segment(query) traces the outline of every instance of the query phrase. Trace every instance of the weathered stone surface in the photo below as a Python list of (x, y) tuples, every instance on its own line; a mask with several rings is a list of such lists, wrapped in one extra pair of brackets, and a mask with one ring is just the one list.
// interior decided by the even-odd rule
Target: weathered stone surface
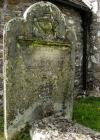
[[(77, 40), (76, 50), (76, 54), (75, 57), (77, 62), (76, 65), (75, 74), (76, 72), (75, 77), (75, 87), (76, 95), (80, 93), (82, 93), (82, 59), (83, 51), (82, 53), (83, 48), (82, 33), (82, 28), (81, 24), (82, 20), (80, 15), (78, 11), (77, 11), (73, 8), (66, 7), (63, 5), (58, 5), (61, 11), (65, 14), (66, 22), (67, 22), (70, 29), (74, 29), (76, 34)], [(32, 4), (39, 1), (40, 0), (19, 0), (14, 2), (17, 2), (17, 4), (11, 4), (7, 1), (5, 0), (4, 3), (0, 1), (2, 4), (0, 8), (0, 16), (1, 14), (0, 19), (0, 51), (4, 50), (3, 49), (3, 33), (2, 33), (4, 26), (4, 24), (10, 20), (11, 19), (15, 17), (22, 17), (23, 13), (26, 9), (28, 7)], [(1, 90), (3, 90), (2, 81), (3, 83), (3, 79), (1, 79), (0, 85), (2, 88)], [(3, 66), (1, 64), (0, 68), (2, 69)], [(0, 60), (2, 63), (2, 57)], [(2, 71), (0, 74), (1, 75), (2, 75)]]
[[(55, 130), (56, 131), (52, 130), (46, 130), (42, 129), (42, 130), (37, 129), (33, 134), (33, 135), (31, 140), (53, 140), (51, 139), (56, 140), (93, 140), (90, 136), (76, 133), (72, 133), (68, 132), (70, 133), (67, 132), (63, 134), (64, 133), (60, 133), (60, 134), (59, 136), (59, 131)], [(96, 140), (98, 140), (97, 138)]]
[(97, 132), (92, 130), (93, 129), (88, 128), (71, 121), (69, 121), (66, 119), (59, 113), (60, 114), (56, 114), (51, 116), (38, 121), (36, 121), (32, 123), (32, 127), (30, 131), (31, 140), (99, 140), (100, 138), (100, 133)]
[(74, 52), (76, 41), (75, 34), (73, 30), (69, 30), (68, 26), (66, 23), (64, 15), (56, 6), (48, 2), (40, 2), (30, 6), (24, 13), (24, 18), (16, 18), (9, 21), (5, 27), (4, 34), (4, 86), (5, 108), (5, 127), (6, 137), (11, 140), (12, 135), (23, 127), (24, 127), (26, 122), (30, 122), (33, 119), (38, 119), (52, 114), (56, 112), (62, 111), (66, 118), (70, 119), (72, 114), (73, 98), (74, 72), (74, 64), (75, 56)]
[(88, 93), (91, 97), (92, 96), (100, 97), (100, 20), (99, 22), (100, 14), (100, 2), (96, 0), (92, 1), (90, 0), (91, 3), (96, 2), (97, 2), (98, 5), (97, 10), (94, 15), (94, 12), (92, 17), (91, 32), (91, 48), (90, 46), (89, 53), (90, 51), (88, 58), (89, 58), (88, 61), (89, 62), (88, 69), (88, 86), (87, 84), (88, 89)]

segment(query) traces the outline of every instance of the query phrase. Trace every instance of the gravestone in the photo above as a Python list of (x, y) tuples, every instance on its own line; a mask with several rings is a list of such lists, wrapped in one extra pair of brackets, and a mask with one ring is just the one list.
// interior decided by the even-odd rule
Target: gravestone
[(64, 14), (54, 5), (48, 2), (39, 2), (30, 6), (25, 12), (23, 18), (16, 18), (9, 21), (6, 25), (4, 31), (4, 90), (5, 124), (5, 133), (6, 139), (12, 139), (13, 135), (26, 125), (26, 123), (30, 122), (34, 120), (43, 118), (58, 112), (62, 112), (66, 118), (70, 119), (72, 115), (73, 101), (73, 96), (74, 74), (74, 63), (75, 57), (74, 59), (75, 40), (74, 33), (68, 30), (65, 20)]

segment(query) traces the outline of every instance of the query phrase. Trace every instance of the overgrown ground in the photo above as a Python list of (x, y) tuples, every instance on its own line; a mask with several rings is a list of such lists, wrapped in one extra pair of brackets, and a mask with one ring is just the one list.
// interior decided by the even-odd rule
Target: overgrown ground
[(13, 140), (30, 140), (29, 129), (30, 131), (29, 126), (25, 126), (27, 127), (25, 128), (20, 132), (21, 133), (16, 136), (15, 137)]
[[(100, 132), (100, 98), (88, 97), (86, 98), (81, 98), (76, 100), (74, 104), (73, 120), (77, 122), (93, 129)], [(15, 138), (14, 140), (30, 140), (29, 133), (28, 129), (26, 128), (27, 129), (23, 129), (21, 133), (16, 137)], [(3, 109), (0, 109), (0, 140), (4, 140), (3, 135)]]

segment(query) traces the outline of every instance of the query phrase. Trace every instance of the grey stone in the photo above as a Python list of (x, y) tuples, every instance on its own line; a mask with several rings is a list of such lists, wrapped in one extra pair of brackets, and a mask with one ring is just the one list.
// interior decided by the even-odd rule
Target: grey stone
[[(23, 11), (32, 4), (39, 1), (40, 0), (33, 0), (31, 1), (27, 0), (23, 1), (25, 0), (20, 0), (18, 4), (8, 4), (6, 0), (5, 0), (4, 5), (3, 4), (1, 8), (0, 6), (0, 16), (1, 14), (0, 19), (0, 43), (1, 43), (0, 47), (0, 51), (4, 50), (3, 49), (3, 36), (2, 32), (4, 28), (4, 24), (10, 20), (11, 19), (15, 17), (22, 17), (23, 13)], [(64, 17), (66, 18), (66, 22), (68, 26), (68, 27), (73, 28), (74, 28), (74, 29), (76, 33), (77, 38), (77, 42), (79, 42), (80, 42), (80, 46), (78, 46), (78, 43), (77, 43), (76, 48), (77, 48), (76, 51), (77, 54), (81, 54), (82, 57), (83, 53), (79, 51), (81, 50), (79, 49), (83, 50), (83, 41), (81, 40), (82, 38), (82, 25), (81, 27), (82, 20), (80, 15), (79, 12), (74, 9), (75, 8), (64, 7), (64, 5), (59, 5), (59, 7), (64, 14), (65, 14)], [(78, 73), (79, 76), (76, 75), (78, 74), (75, 74), (75, 80), (76, 78), (79, 82), (80, 83), (76, 86), (75, 84), (76, 95), (80, 93), (81, 91), (82, 93), (82, 75), (81, 77), (82, 73), (82, 59), (81, 61), (79, 57), (78, 59), (80, 60), (81, 66), (79, 66), (80, 71), (77, 71), (77, 67), (76, 69), (76, 73)], [(73, 25), (71, 22), (67, 21), (69, 20), (73, 21)], [(77, 29), (78, 26), (80, 29), (80, 31), (78, 30)], [(3, 65), (1, 66), (0, 67), (2, 70)], [(1, 82), (0, 84), (1, 84), (0, 86), (2, 86)], [(75, 57), (77, 58), (76, 54)], [(2, 90), (1, 87), (0, 89)], [(79, 89), (79, 93), (78, 91)], [(2, 72), (1, 73), (2, 75)]]
[(97, 132), (92, 130), (92, 129), (85, 127), (72, 121), (69, 121), (66, 119), (61, 115), (58, 115), (56, 114), (51, 116), (38, 121), (35, 121), (32, 125), (32, 127), (30, 131), (31, 140), (53, 140), (51, 139), (56, 140), (99, 140), (100, 134), (100, 133)]
[(56, 112), (62, 111), (65, 118), (71, 119), (72, 114), (73, 102), (74, 71), (75, 71), (74, 65), (75, 57), (76, 35), (73, 29), (69, 29), (65, 21), (64, 14), (54, 5), (48, 2), (40, 2), (32, 5), (25, 11), (23, 18), (15, 18), (11, 20), (6, 24), (4, 32), (4, 82), (5, 118), (5, 133), (6, 139), (11, 139), (15, 133), (19, 131), (28, 122), (48, 116)]

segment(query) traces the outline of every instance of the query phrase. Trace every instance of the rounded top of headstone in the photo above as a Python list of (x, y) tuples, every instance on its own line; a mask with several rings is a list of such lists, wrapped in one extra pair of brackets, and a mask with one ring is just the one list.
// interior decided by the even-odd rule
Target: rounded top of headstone
[(27, 21), (31, 27), (30, 26), (31, 31), (33, 31), (34, 32), (36, 36), (42, 36), (42, 38), (50, 39), (55, 38), (65, 39), (66, 29), (66, 24), (64, 16), (57, 6), (56, 6), (53, 4), (49, 2), (48, 2), (40, 1), (42, 2), (38, 2), (32, 5), (25, 11), (24, 16), (25, 21)]
[[(28, 18), (32, 18), (34, 15), (35, 13), (36, 15), (36, 17), (41, 16), (44, 14), (49, 13), (54, 14), (58, 14), (56, 15), (61, 14), (62, 14), (58, 7), (55, 5), (49, 2), (46, 2), (43, 1), (35, 3), (28, 8), (27, 9), (24, 14), (24, 17), (30, 19)], [(38, 11), (38, 16), (37, 14)]]
[[(22, 18), (20, 18), (18, 17), (11, 20), (7, 23), (4, 30), (4, 34), (8, 36), (8, 37), (13, 39), (16, 40), (16, 38), (32, 40), (34, 39), (48, 41), (57, 41), (70, 43), (73, 44), (70, 42), (75, 42), (72, 40), (76, 38), (75, 37), (72, 29), (71, 32), (66, 21), (66, 17), (60, 10), (57, 6), (49, 2), (40, 1), (42, 2), (38, 2), (32, 5), (28, 8), (26, 10)], [(72, 38), (73, 36), (73, 39)]]

